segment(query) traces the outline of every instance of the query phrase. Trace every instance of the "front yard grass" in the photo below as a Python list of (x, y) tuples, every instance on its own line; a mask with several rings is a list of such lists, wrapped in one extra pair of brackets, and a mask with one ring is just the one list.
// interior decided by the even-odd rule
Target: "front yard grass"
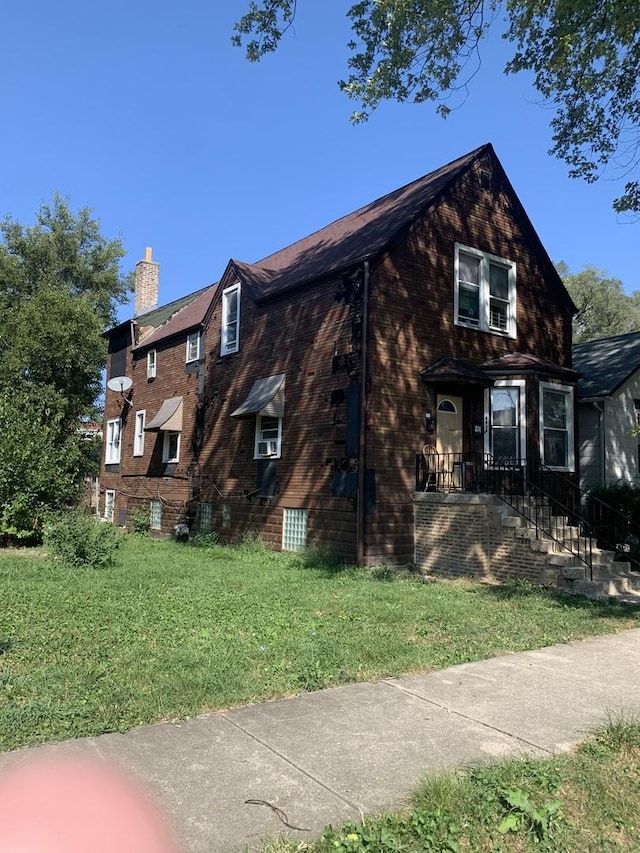
[(377, 679), (412, 671), (423, 671), (639, 626), (639, 613), (626, 606), (559, 597), (519, 583), (497, 588), (458, 580), (424, 584), (412, 579), (387, 581), (388, 574), (341, 568), (313, 555), (276, 554), (257, 545), (196, 547), (131, 535), (125, 540), (115, 565), (104, 569), (70, 569), (39, 553), (0, 552), (0, 750), (111, 731), (121, 731), (140, 725), (358, 680)]

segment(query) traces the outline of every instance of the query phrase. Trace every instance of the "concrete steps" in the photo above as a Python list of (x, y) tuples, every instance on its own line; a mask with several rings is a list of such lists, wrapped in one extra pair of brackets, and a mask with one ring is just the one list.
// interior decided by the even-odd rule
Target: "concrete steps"
[[(541, 554), (546, 562), (542, 576), (543, 583), (573, 594), (580, 595), (596, 600), (607, 600), (613, 598), (627, 603), (640, 604), (640, 573), (632, 571), (630, 563), (616, 560), (615, 552), (601, 549), (591, 542), (591, 571), (585, 563), (554, 539), (553, 533), (562, 531), (562, 539), (569, 547), (582, 554), (589, 554), (589, 539), (577, 532), (572, 533), (565, 519), (548, 514), (546, 530), (537, 528), (513, 508), (497, 500), (490, 510), (499, 516), (501, 525), (505, 528), (510, 528), (517, 539), (528, 541), (531, 549)], [(547, 515), (538, 508), (537, 522), (542, 526)]]

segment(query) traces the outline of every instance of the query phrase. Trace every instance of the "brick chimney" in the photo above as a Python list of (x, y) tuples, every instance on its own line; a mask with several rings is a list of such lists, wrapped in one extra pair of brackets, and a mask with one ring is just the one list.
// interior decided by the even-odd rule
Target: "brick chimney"
[(145, 251), (145, 258), (136, 264), (135, 273), (135, 294), (134, 317), (137, 317), (150, 311), (158, 306), (159, 282), (159, 263), (152, 261), (152, 247), (147, 247)]

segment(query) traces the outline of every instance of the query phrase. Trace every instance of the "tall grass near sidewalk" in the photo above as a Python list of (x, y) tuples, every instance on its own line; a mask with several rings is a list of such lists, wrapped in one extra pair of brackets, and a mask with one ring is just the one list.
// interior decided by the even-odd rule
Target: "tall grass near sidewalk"
[(430, 669), (638, 626), (638, 614), (625, 606), (559, 598), (520, 584), (499, 588), (458, 581), (425, 584), (412, 580), (387, 581), (388, 573), (343, 568), (312, 555), (275, 554), (256, 545), (197, 547), (129, 535), (118, 553), (116, 564), (100, 569), (71, 569), (40, 554), (0, 552), (0, 751), (46, 741), (125, 730), (134, 726), (344, 683)]

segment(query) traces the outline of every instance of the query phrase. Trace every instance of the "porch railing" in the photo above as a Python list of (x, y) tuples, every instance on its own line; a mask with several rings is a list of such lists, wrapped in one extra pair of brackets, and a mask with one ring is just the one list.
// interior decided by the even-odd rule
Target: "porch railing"
[[(570, 479), (544, 465), (537, 460), (522, 460), (514, 458), (495, 458), (487, 454), (475, 453), (431, 454), (416, 454), (416, 491), (467, 491), (494, 494), (526, 520), (536, 532), (536, 536), (550, 538), (564, 551), (569, 552), (583, 564), (588, 578), (593, 579), (593, 542), (608, 550), (619, 552), (629, 538), (629, 520), (624, 514), (596, 499), (592, 499)], [(606, 530), (613, 531), (613, 537), (603, 535)]]

